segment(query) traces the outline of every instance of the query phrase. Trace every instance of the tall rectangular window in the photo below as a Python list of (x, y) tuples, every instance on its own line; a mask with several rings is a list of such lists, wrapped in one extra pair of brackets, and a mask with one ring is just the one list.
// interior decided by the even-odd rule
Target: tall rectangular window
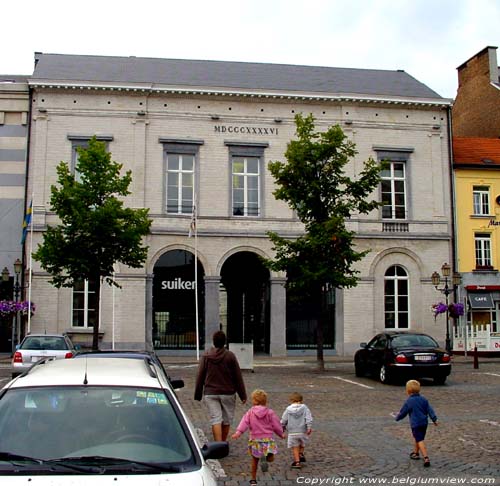
[(76, 282), (73, 288), (72, 309), (72, 327), (81, 327), (85, 328), (89, 327), (93, 327), (96, 320), (96, 299), (95, 284), (86, 280), (81, 280), (83, 281)]
[[(74, 174), (76, 182), (81, 182), (81, 176), (77, 169), (79, 160), (79, 155), (78, 148), (88, 148), (88, 144), (89, 140), (94, 136), (92, 135), (68, 135), (67, 139), (68, 138), (71, 142), (71, 158), (70, 170), (73, 175)], [(96, 135), (96, 140), (106, 143), (106, 147), (108, 150), (108, 142), (113, 141), (113, 135)]]
[(193, 214), (196, 197), (199, 168), (199, 162), (198, 158), (199, 148), (204, 143), (202, 140), (186, 139), (178, 139), (160, 138), (159, 140), (163, 145), (165, 166), (164, 177), (165, 196), (164, 207), (164, 211), (168, 214), (189, 215)]
[(474, 237), (475, 239), (475, 252), (476, 268), (492, 268), (491, 251), (491, 235), (487, 233), (476, 233)]
[(485, 186), (473, 186), (473, 214), (480, 216), (489, 216), (490, 212), (489, 187)]
[(231, 185), (231, 213), (234, 216), (253, 217), (260, 217), (262, 214), (262, 191), (264, 150), (268, 147), (267, 143), (238, 142), (226, 141), (225, 144), (229, 147), (230, 163)]
[(396, 161), (387, 161), (387, 168), (383, 169), (381, 175), (381, 195), (383, 204), (382, 209), (382, 218), (387, 219), (407, 219), (406, 186), (406, 168), (404, 162)]
[(238, 216), (259, 216), (260, 184), (260, 159), (257, 157), (240, 157), (236, 156), (232, 158), (233, 199), (233, 215)]
[(191, 214), (193, 209), (194, 181), (195, 155), (191, 154), (167, 153), (167, 183), (166, 181), (167, 192), (166, 196), (167, 202), (167, 213), (172, 214)]

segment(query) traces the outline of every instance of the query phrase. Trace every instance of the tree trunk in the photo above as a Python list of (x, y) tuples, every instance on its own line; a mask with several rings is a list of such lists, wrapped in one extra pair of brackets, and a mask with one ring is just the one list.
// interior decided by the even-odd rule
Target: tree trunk
[(100, 274), (96, 278), (95, 288), (96, 296), (96, 312), (95, 323), (93, 329), (93, 336), (92, 351), (99, 351), (99, 336), (100, 314), (100, 293), (101, 283)]
[(325, 371), (324, 360), (324, 333), (325, 311), (325, 298), (324, 291), (322, 287), (318, 288), (319, 296), (319, 310), (317, 322), (317, 365), (318, 371)]

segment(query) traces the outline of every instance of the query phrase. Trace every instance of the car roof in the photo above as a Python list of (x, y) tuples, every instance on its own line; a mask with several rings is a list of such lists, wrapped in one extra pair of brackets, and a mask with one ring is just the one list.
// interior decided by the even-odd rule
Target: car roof
[(158, 388), (170, 388), (161, 373), (157, 373), (153, 365), (141, 360), (117, 358), (93, 358), (87, 359), (48, 360), (33, 366), (29, 371), (18, 378), (11, 384), (11, 388), (15, 388), (35, 386), (68, 386), (73, 385), (104, 386), (124, 386)]
[(69, 337), (65, 334), (51, 333), (34, 333), (26, 335), (24, 339), (31, 337), (38, 337), (36, 338), (45, 337)]

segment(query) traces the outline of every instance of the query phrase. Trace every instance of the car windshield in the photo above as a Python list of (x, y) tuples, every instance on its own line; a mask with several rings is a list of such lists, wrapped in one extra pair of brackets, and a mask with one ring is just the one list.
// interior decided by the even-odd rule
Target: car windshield
[(184, 467), (195, 464), (195, 459), (189, 442), (168, 396), (163, 390), (126, 387), (108, 387), (72, 386), (17, 389), (10, 390), (0, 399), (0, 452), (12, 454), (45, 460), (65, 458), (115, 458), (146, 463), (176, 464)]
[(67, 350), (68, 347), (63, 337), (53, 336), (30, 336), (25, 338), (20, 347), (20, 349), (27, 350)]
[(392, 337), (392, 347), (396, 348), (413, 347), (438, 347), (437, 343), (432, 337), (425, 335), (414, 335), (408, 334), (406, 335), (400, 335)]

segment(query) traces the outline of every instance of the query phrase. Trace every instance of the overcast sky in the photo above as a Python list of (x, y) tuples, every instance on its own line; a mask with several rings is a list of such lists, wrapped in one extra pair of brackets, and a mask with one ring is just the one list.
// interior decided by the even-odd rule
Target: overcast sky
[(1, 27), (0, 74), (32, 74), (34, 51), (50, 53), (106, 55), (259, 62), (393, 70), (402, 69), (444, 97), (452, 98), (456, 95), (458, 66), (488, 45), (498, 46), (500, 42), (500, 0), (141, 0), (86, 0), (82, 2), (67, 0), (11, 0), (3, 2), (0, 8)]

